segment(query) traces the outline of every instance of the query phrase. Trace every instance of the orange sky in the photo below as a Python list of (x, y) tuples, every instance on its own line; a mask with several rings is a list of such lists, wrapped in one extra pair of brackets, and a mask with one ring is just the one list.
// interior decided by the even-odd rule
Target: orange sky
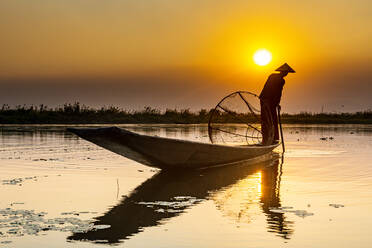
[[(350, 111), (372, 108), (370, 64), (372, 60), (372, 3), (366, 0), (260, 1), (232, 0), (228, 1), (212, 0), (153, 0), (143, 1), (125, 0), (66, 0), (62, 1), (22, 0), (3, 0), (0, 4), (0, 84), (3, 89), (0, 93), (0, 103), (19, 104), (40, 104), (58, 105), (68, 101), (78, 101), (91, 105), (115, 104), (127, 108), (140, 108), (144, 106), (190, 108), (211, 107), (224, 95), (234, 90), (249, 90), (258, 93), (262, 87), (267, 76), (282, 63), (288, 62), (298, 73), (288, 76), (283, 97), (283, 110), (288, 112), (309, 111), (319, 111), (324, 104), (326, 111)], [(265, 48), (272, 52), (273, 60), (266, 68), (255, 65), (252, 60), (253, 52), (260, 48)]]

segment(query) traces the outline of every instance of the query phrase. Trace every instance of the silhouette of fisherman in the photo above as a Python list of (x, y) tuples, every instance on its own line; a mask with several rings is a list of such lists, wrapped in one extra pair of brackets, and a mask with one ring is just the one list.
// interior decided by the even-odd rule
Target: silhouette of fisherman
[(286, 63), (275, 70), (280, 72), (278, 73), (274, 73), (269, 76), (259, 97), (260, 98), (261, 112), (261, 119), (262, 143), (264, 145), (270, 145), (279, 142), (278, 120), (277, 111), (277, 107), (280, 111), (280, 102), (282, 94), (283, 87), (285, 83), (284, 77), (289, 73), (295, 73), (295, 71)]

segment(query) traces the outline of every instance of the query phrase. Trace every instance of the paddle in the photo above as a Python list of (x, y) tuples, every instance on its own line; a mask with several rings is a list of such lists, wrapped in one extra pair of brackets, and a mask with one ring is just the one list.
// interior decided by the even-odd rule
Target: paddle
[(285, 149), (284, 140), (282, 127), (281, 118), (280, 111), (280, 107), (278, 106), (277, 110), (278, 114), (278, 118), (280, 129), (281, 142), (282, 144), (283, 154), (285, 151)]

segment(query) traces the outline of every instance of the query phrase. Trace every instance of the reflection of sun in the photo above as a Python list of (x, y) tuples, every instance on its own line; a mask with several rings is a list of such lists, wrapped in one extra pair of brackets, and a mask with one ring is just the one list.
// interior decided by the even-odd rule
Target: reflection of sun
[(272, 55), (271, 54), (268, 50), (264, 49), (261, 49), (256, 51), (253, 57), (254, 62), (258, 65), (263, 66), (267, 65), (271, 60), (272, 59)]

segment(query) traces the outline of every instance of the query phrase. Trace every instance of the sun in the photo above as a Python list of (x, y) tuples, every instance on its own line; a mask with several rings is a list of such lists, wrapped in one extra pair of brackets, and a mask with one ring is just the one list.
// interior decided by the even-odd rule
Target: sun
[(256, 64), (260, 66), (264, 66), (268, 64), (272, 60), (272, 56), (270, 52), (268, 50), (264, 49), (259, 49), (261, 50), (257, 50), (254, 54), (253, 59)]

